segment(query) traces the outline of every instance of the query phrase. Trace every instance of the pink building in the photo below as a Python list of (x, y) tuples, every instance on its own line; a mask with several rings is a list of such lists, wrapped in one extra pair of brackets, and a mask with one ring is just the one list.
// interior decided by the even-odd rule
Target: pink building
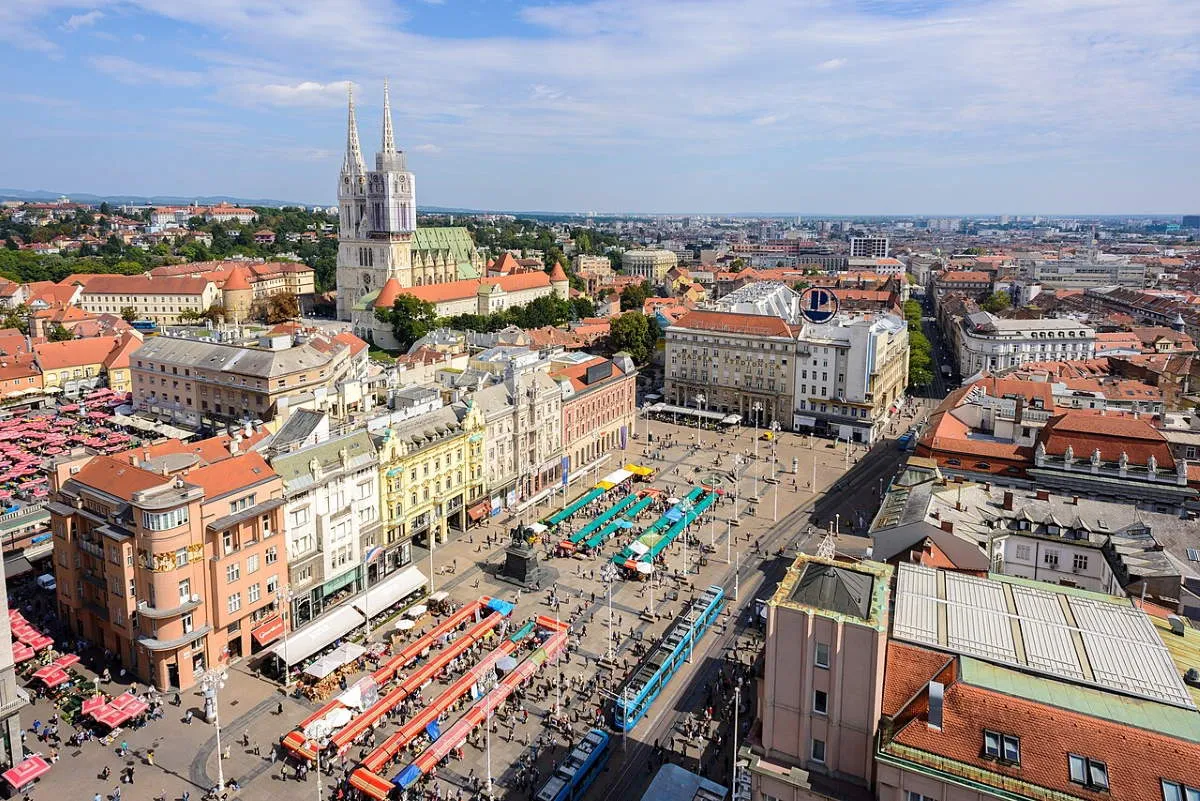
[(800, 555), (770, 601), (758, 705), (761, 712), (740, 755), (747, 764), (753, 801), (806, 801), (810, 799), (879, 799), (883, 801), (982, 801), (986, 799), (1058, 801), (1188, 801), (1200, 796), (1200, 688), (1181, 678), (1200, 654), (1200, 634), (1181, 620), (1151, 617), (1130, 600), (1009, 577), (984, 577), (902, 562), (894, 569), (881, 563), (840, 561)]

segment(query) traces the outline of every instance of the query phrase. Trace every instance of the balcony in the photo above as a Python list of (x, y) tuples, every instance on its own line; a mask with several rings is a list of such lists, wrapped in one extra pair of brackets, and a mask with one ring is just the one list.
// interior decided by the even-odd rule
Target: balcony
[(104, 551), (103, 547), (88, 540), (86, 540), (82, 539), (77, 540), (79, 547), (85, 552), (97, 558), (104, 559)]
[(176, 607), (164, 609), (149, 605), (144, 602), (140, 602), (137, 607), (138, 614), (149, 619), (163, 619), (180, 615), (191, 611), (199, 607), (202, 603), (201, 599), (196, 595), (194, 600), (189, 599), (183, 602)]

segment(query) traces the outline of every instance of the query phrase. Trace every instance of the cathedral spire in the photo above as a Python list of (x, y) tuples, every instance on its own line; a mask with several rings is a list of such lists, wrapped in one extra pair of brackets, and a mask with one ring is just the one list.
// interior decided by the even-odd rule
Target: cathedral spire
[(356, 174), (365, 173), (365, 167), (362, 156), (356, 119), (353, 91), (353, 85), (348, 82), (348, 119), (347, 142), (343, 171)]
[(383, 113), (382, 152), (386, 155), (394, 154), (396, 150), (392, 124), (388, 79), (385, 77), (383, 89), (384, 94), (383, 107)]

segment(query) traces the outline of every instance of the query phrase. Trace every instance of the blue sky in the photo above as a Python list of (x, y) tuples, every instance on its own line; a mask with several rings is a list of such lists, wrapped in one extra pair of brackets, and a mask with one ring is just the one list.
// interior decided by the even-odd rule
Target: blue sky
[(1176, 213), (1200, 211), (1200, 4), (1194, 0), (540, 0), (110, 0), (10, 0), (0, 3), (0, 186), (107, 194), (222, 194), (332, 203), (344, 140), (346, 84), (355, 86), (367, 159), (378, 146), (382, 81), (390, 76), (397, 140), (409, 153), (422, 205), (562, 211), (876, 213)]

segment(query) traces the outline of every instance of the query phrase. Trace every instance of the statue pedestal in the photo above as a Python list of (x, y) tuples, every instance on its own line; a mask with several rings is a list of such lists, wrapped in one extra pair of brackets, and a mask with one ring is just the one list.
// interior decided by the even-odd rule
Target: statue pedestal
[(526, 589), (537, 589), (550, 584), (558, 577), (558, 571), (540, 565), (535, 546), (531, 545), (521, 533), (521, 528), (513, 530), (512, 542), (505, 550), (505, 561), (498, 574), (499, 578)]

